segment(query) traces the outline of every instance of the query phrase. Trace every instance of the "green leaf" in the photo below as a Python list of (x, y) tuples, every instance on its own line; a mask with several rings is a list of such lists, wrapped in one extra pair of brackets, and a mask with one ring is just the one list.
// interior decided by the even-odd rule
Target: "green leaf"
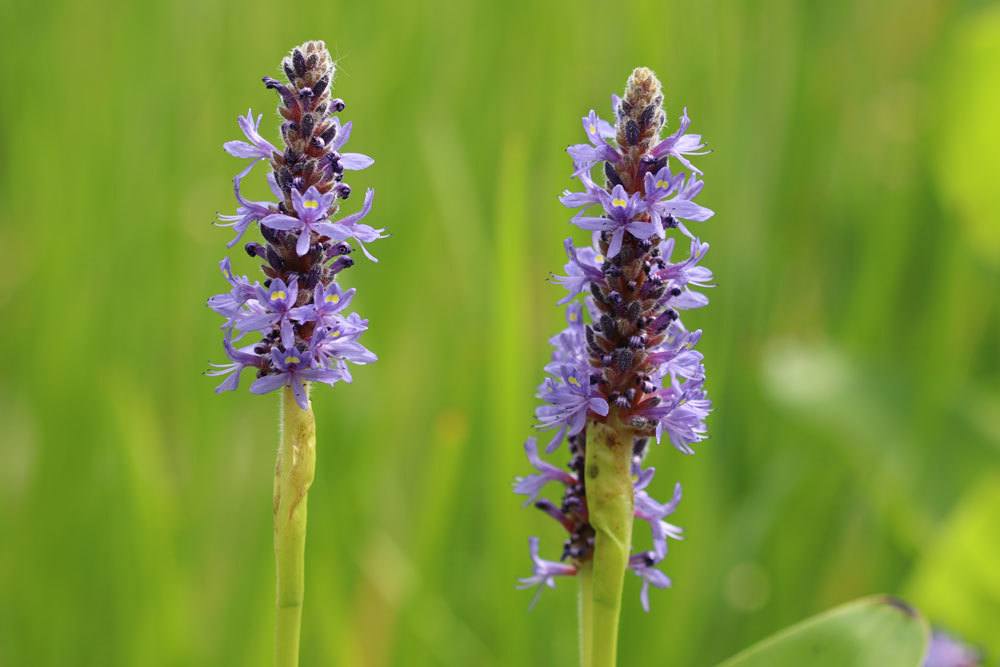
[(883, 595), (861, 599), (833, 609), (784, 630), (764, 640), (724, 662), (718, 667), (798, 667), (804, 665), (812, 667), (920, 667), (929, 638), (927, 624), (915, 610), (899, 599)]

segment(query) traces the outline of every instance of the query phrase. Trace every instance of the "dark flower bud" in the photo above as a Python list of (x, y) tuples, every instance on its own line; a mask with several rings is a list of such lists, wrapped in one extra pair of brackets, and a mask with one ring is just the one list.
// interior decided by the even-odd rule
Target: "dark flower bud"
[(301, 51), (297, 48), (294, 48), (292, 55), (292, 60), (295, 72), (299, 78), (300, 77), (304, 76), (306, 71), (306, 65), (304, 57)]

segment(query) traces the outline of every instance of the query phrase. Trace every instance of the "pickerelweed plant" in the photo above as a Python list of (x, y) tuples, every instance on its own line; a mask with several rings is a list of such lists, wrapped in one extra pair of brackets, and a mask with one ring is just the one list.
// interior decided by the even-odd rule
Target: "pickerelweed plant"
[[(279, 149), (259, 133), (261, 118), (250, 111), (237, 121), (247, 140), (226, 142), (224, 150), (248, 164), (233, 180), (237, 209), (235, 215), (220, 215), (220, 224), (236, 231), (228, 247), (238, 244), (251, 226), (258, 226), (265, 243), (249, 242), (243, 245), (248, 255), (262, 260), (263, 282), (233, 274), (228, 256), (220, 264), (231, 289), (208, 300), (211, 308), (225, 318), (223, 344), (230, 363), (216, 365), (208, 374), (226, 377), (216, 391), (236, 390), (243, 370), (251, 367), (257, 376), (249, 390), (260, 395), (281, 389), (281, 435), (274, 480), (274, 536), (277, 582), (276, 605), (276, 667), (297, 666), (304, 583), (304, 551), (308, 492), (315, 467), (315, 425), (309, 397), (310, 383), (351, 382), (348, 364), (368, 364), (377, 358), (357, 341), (369, 324), (356, 313), (346, 311), (356, 290), (338, 284), (339, 273), (352, 266), (352, 243), (356, 243), (367, 257), (375, 261), (363, 244), (383, 238), (383, 230), (360, 223), (372, 208), (373, 190), (367, 190), (360, 211), (337, 218), (340, 203), (352, 194), (344, 178), (345, 171), (364, 169), (374, 163), (370, 156), (340, 151), (351, 134), (351, 122), (342, 123), (336, 115), (344, 109), (344, 101), (329, 97), (336, 67), (322, 41), (309, 41), (292, 50), (281, 63), (286, 82), (264, 77), (264, 85), (278, 94), (283, 147)], [(251, 202), (240, 192), (243, 179), (263, 160), (270, 168), (266, 178), (274, 199)], [(258, 339), (243, 345), (246, 335)]]
[[(571, 223), (592, 233), (592, 243), (580, 248), (567, 238), (565, 275), (554, 277), (568, 292), (559, 305), (566, 305), (567, 328), (550, 340), (554, 350), (537, 396), (545, 402), (536, 412), (539, 428), (556, 430), (544, 451), (551, 455), (567, 440), (570, 458), (567, 470), (542, 460), (534, 437), (524, 444), (535, 474), (516, 479), (515, 491), (560, 523), (568, 533), (559, 561), (541, 560), (537, 538), (529, 539), (534, 574), (521, 580), (522, 587), (554, 587), (556, 576), (578, 577), (581, 660), (584, 667), (614, 666), (624, 576), (629, 569), (642, 580), (640, 604), (649, 611), (649, 587), (668, 588), (671, 580), (657, 567), (667, 554), (669, 541), (682, 539), (682, 530), (666, 521), (681, 500), (680, 483), (667, 503), (656, 502), (647, 492), (655, 469), (642, 467), (648, 442), (666, 435), (677, 450), (688, 455), (706, 436), (705, 420), (711, 408), (704, 387), (705, 374), (701, 354), (694, 349), (702, 333), (685, 328), (679, 313), (708, 304), (708, 299), (696, 289), (710, 286), (713, 274), (700, 264), (708, 249), (685, 224), (707, 220), (714, 213), (692, 201), (702, 189), (701, 172), (688, 159), (705, 153), (700, 136), (686, 133), (690, 123), (685, 109), (676, 132), (661, 139), (665, 118), (661, 85), (651, 70), (638, 67), (628, 79), (624, 97), (612, 96), (613, 126), (591, 111), (582, 121), (588, 142), (568, 148), (582, 192), (564, 192), (561, 203), (579, 211)], [(651, 549), (632, 550), (633, 519), (648, 523), (652, 533)], [(561, 505), (538, 497), (549, 481), (563, 485)], [(678, 243), (689, 252), (685, 258), (673, 259)], [(593, 178), (598, 165), (603, 186)]]

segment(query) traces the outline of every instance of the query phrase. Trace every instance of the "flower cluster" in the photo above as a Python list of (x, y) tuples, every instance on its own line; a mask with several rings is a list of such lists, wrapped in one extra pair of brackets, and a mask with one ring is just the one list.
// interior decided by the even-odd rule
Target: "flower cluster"
[[(340, 152), (351, 134), (351, 122), (344, 123), (335, 115), (344, 109), (344, 101), (329, 97), (335, 68), (323, 41), (310, 41), (292, 50), (282, 63), (286, 83), (265, 76), (263, 84), (279, 93), (283, 151), (259, 134), (260, 118), (250, 111), (237, 121), (247, 141), (230, 141), (223, 146), (228, 153), (249, 163), (234, 179), (234, 191), (238, 206), (235, 215), (220, 215), (220, 225), (232, 228), (236, 235), (226, 246), (235, 246), (253, 224), (258, 225), (265, 244), (250, 242), (244, 245), (247, 254), (262, 260), (263, 283), (233, 274), (228, 256), (219, 264), (231, 290), (209, 298), (208, 306), (225, 318), (223, 344), (230, 363), (215, 365), (207, 374), (226, 377), (216, 391), (236, 390), (242, 370), (253, 367), (257, 377), (249, 390), (260, 395), (290, 385), (302, 410), (309, 406), (304, 383), (352, 381), (347, 363), (368, 364), (377, 357), (357, 341), (369, 324), (356, 313), (345, 312), (356, 290), (339, 287), (337, 274), (353, 265), (351, 241), (374, 261), (364, 244), (383, 238), (383, 231), (361, 222), (372, 208), (373, 191), (369, 188), (359, 211), (336, 219), (340, 202), (350, 197), (351, 187), (343, 181), (345, 171), (364, 169), (375, 162), (365, 154)], [(274, 200), (250, 201), (243, 196), (240, 185), (259, 161), (266, 161), (271, 168), (266, 177)], [(261, 335), (257, 342), (239, 347), (234, 345), (250, 332)]]
[[(537, 396), (545, 403), (535, 412), (540, 428), (556, 430), (545, 451), (552, 454), (567, 440), (571, 459), (567, 471), (541, 460), (534, 438), (525, 443), (528, 459), (538, 473), (516, 479), (515, 490), (562, 524), (568, 533), (560, 563), (539, 559), (537, 540), (531, 540), (534, 575), (520, 581), (524, 586), (553, 585), (555, 576), (576, 574), (578, 565), (593, 556), (594, 530), (588, 523), (584, 471), (587, 423), (610, 420), (625, 427), (633, 442), (634, 514), (651, 527), (653, 548), (630, 556), (630, 569), (643, 580), (641, 603), (648, 610), (648, 589), (669, 587), (671, 581), (656, 566), (666, 556), (668, 539), (681, 539), (681, 530), (665, 521), (681, 500), (680, 484), (667, 504), (655, 501), (645, 492), (653, 476), (653, 468), (641, 468), (648, 441), (666, 435), (675, 448), (686, 454), (694, 453), (692, 446), (706, 437), (705, 420), (711, 407), (704, 388), (705, 373), (701, 355), (695, 348), (702, 331), (690, 331), (682, 324), (680, 312), (705, 306), (709, 300), (698, 290), (711, 286), (712, 273), (700, 264), (708, 249), (686, 225), (710, 219), (714, 212), (694, 202), (702, 188), (701, 173), (687, 157), (705, 154), (701, 136), (687, 133), (690, 123), (685, 109), (676, 132), (665, 138), (659, 137), (665, 121), (660, 83), (649, 69), (637, 68), (629, 78), (624, 97), (612, 96), (615, 126), (599, 118), (593, 110), (582, 121), (588, 142), (568, 148), (583, 191), (562, 193), (561, 203), (578, 211), (571, 223), (592, 233), (591, 243), (581, 248), (567, 238), (565, 274), (553, 278), (568, 291), (559, 304), (567, 306), (567, 327), (552, 339), (553, 354)], [(562, 506), (537, 497), (543, 485), (554, 481), (564, 485)], [(678, 240), (687, 246), (688, 256), (674, 260)], [(592, 172), (600, 164), (603, 186), (596, 183)]]

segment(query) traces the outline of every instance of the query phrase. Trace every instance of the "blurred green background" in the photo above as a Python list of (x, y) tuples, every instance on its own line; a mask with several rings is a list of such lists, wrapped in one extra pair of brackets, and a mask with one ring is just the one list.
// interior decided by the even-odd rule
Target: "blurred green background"
[[(376, 166), (348, 180), (377, 190), (372, 222), (394, 233), (373, 248), (382, 261), (347, 272), (380, 363), (357, 370), (355, 384), (314, 392), (319, 432), (318, 473), (311, 500), (303, 665), (572, 665), (576, 659), (574, 581), (564, 581), (529, 613), (530, 594), (513, 587), (528, 572), (527, 537), (538, 533), (548, 557), (559, 555), (560, 528), (510, 494), (510, 480), (528, 469), (520, 444), (532, 431), (533, 393), (562, 317), (547, 273), (560, 270), (569, 215), (555, 197), (571, 184), (565, 146), (583, 140), (579, 118), (594, 107), (603, 115), (633, 66), (647, 64), (664, 79), (672, 128), (684, 104), (715, 152), (697, 162), (707, 173), (702, 201), (718, 213), (702, 230), (718, 282), (709, 308), (689, 315), (689, 325), (701, 327), (714, 412), (710, 440), (688, 459), (666, 446), (652, 451), (660, 496), (679, 478), (686, 494), (676, 519), (687, 532), (665, 563), (675, 588), (653, 595), (653, 613), (641, 613), (635, 576), (627, 581), (621, 664), (705, 666), (802, 617), (863, 594), (890, 591), (907, 597), (938, 623), (1000, 656), (1000, 185), (1000, 7), (942, 0), (571, 3), (506, 2), (224, 3), (202, 0), (149, 3), (1, 0), (0, 227), (2, 238), (0, 410), (0, 664), (7, 666), (268, 666), (272, 639), (271, 485), (278, 399), (241, 392), (217, 397), (202, 370), (222, 357), (218, 320), (203, 301), (225, 287), (216, 267), (230, 233), (211, 226), (215, 211), (232, 211), (231, 179), (242, 164), (221, 150), (248, 106), (265, 113), (264, 134), (277, 139), (276, 96), (260, 84), (290, 47), (308, 38), (324, 38), (340, 63), (335, 87), (356, 127), (349, 149), (374, 155)], [(237, 248), (240, 273), (254, 266)], [(248, 193), (266, 192), (259, 173)]]

